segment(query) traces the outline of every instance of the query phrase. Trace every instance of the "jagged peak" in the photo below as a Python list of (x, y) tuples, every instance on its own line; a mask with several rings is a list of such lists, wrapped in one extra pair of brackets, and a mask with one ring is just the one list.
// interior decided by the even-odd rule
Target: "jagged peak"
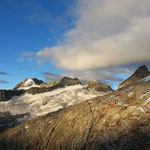
[(147, 67), (145, 66), (147, 65), (143, 65), (141, 66), (127, 79), (119, 85), (118, 89), (120, 89), (127, 86), (131, 85), (140, 80), (148, 76), (149, 74), (150, 76), (150, 72), (149, 72)]
[(144, 73), (149, 73), (148, 68), (147, 69), (146, 65), (142, 65), (144, 66), (141, 66), (135, 71), (133, 75), (140, 75)]
[(27, 78), (22, 82), (20, 83), (15, 86), (14, 90), (27, 89), (31, 88), (32, 87), (36, 87), (45, 82), (43, 82), (43, 81), (36, 78)]

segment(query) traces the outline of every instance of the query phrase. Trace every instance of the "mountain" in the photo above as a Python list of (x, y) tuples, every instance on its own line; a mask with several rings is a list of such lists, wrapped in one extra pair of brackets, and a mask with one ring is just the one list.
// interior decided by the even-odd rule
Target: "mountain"
[(26, 79), (22, 82), (16, 85), (14, 89), (12, 90), (0, 90), (0, 101), (6, 101), (10, 100), (13, 96), (21, 96), (19, 95), (24, 94), (26, 93), (34, 95), (35, 94), (43, 93), (53, 91), (53, 90), (67, 86), (71, 86), (81, 84), (81, 83), (77, 78), (73, 79), (71, 78), (66, 77), (62, 78), (59, 82), (52, 82), (48, 84), (45, 83), (41, 80), (37, 80), (39, 79), (33, 78), (29, 79), (29, 78)]
[[(29, 120), (38, 116), (41, 116), (51, 112), (53, 112), (63, 108), (69, 107), (70, 105), (74, 105), (86, 100), (89, 99), (106, 94), (111, 91), (103, 91), (99, 92), (89, 89), (85, 86), (81, 85), (81, 83), (77, 78), (73, 79), (67, 77), (63, 77), (58, 83), (53, 86), (49, 87), (31, 87), (29, 90), (26, 86), (26, 90), (11, 90), (10, 97), (8, 98), (9, 100), (6, 99), (1, 102), (0, 103), (0, 116), (1, 120), (3, 120), (0, 124), (0, 131), (4, 130), (8, 128), (13, 127), (18, 124), (25, 121)], [(28, 84), (30, 80), (26, 80), (22, 83), (27, 86), (26, 81)], [(4, 92), (9, 93), (7, 90)], [(22, 88), (23, 86), (24, 85), (20, 86)]]
[(150, 82), (149, 81), (145, 82), (141, 82), (134, 87), (125, 88), (114, 92), (104, 96), (95, 98), (56, 112), (55, 113), (51, 113), (45, 116), (36, 118), (26, 123), (24, 123), (12, 129), (2, 133), (0, 136), (0, 145), (2, 150), (12, 149), (10, 150), (28, 149), (33, 150), (38, 149), (42, 150), (49, 149), (59, 150), (62, 149), (71, 150), (69, 149), (80, 150), (84, 149), (91, 150), (95, 149), (108, 150), (120, 150), (132, 149), (139, 150), (146, 149), (150, 148), (149, 142), (150, 136), (150, 116), (149, 103), (150, 91), (149, 93), (150, 86)]
[(113, 91), (111, 87), (108, 85), (95, 81), (90, 81), (86, 83), (87, 87), (96, 91), (102, 92), (103, 91)]
[(43, 83), (45, 83), (41, 80), (39, 80), (35, 78), (30, 78), (32, 79), (28, 78), (26, 79), (22, 82), (15, 86), (14, 90), (26, 90), (32, 87), (38, 87)]
[[(97, 96), (88, 100), (84, 100), (87, 98), (82, 97), (82, 103), (80, 100), (80, 103), (63, 109), (59, 109), (58, 111), (49, 113), (44, 116), (40, 116), (33, 119), (27, 122), (21, 124), (11, 129), (5, 131), (0, 134), (0, 146), (1, 150), (28, 150), (26, 149), (35, 150), (64, 150), (62, 149), (69, 150), (150, 150), (150, 144), (149, 142), (150, 138), (150, 76), (146, 76), (139, 81), (134, 84), (127, 86), (116, 91), (111, 92), (102, 96)], [(65, 94), (70, 98), (70, 92)], [(62, 93), (69, 90), (67, 89), (59, 93)], [(63, 97), (61, 94), (58, 99)], [(85, 96), (87, 96), (88, 92), (87, 90)], [(56, 98), (59, 95), (55, 94)], [(81, 85), (75, 85), (78, 86), (83, 86)], [(40, 96), (38, 101), (40, 101)], [(76, 95), (80, 95), (79, 93)]]
[(149, 75), (150, 75), (150, 73), (145, 65), (144, 65), (142, 66), (141, 66), (135, 71), (133, 75), (129, 77), (129, 78), (119, 85), (118, 89), (125, 88), (123, 87), (129, 86), (135, 83), (145, 77)]

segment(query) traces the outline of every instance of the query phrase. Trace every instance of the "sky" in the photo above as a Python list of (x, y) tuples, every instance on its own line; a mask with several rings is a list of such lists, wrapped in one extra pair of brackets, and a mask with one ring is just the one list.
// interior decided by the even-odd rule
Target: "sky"
[(58, 80), (64, 76), (77, 77), (82, 81), (95, 80), (110, 84), (115, 89), (117, 88), (118, 84), (131, 75), (138, 66), (145, 64), (149, 67), (150, 57), (150, 27), (150, 1), (146, 0), (66, 0), (1, 0), (0, 3), (0, 80), (0, 89), (12, 89), (17, 84), (27, 78), (37, 78), (49, 82)]

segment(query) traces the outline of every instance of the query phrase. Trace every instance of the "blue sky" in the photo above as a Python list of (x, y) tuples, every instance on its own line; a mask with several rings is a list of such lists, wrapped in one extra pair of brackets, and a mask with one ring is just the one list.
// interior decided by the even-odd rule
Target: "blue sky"
[(116, 89), (119, 83), (128, 77), (139, 66), (145, 64), (149, 66), (150, 58), (150, 41), (149, 43), (150, 35), (150, 3), (146, 0), (125, 0), (76, 0), (0, 0), (0, 50), (1, 54), (0, 65), (0, 89), (12, 89), (17, 84), (27, 78), (31, 78), (35, 77), (48, 82), (59, 79), (64, 76), (77, 77), (82, 81), (93, 80), (105, 81), (105, 82), (110, 84)]
[[(41, 73), (46, 72), (60, 73), (61, 71), (56, 69), (53, 65), (48, 62), (41, 66), (38, 66), (38, 63), (36, 59), (30, 58), (25, 55), (24, 57), (24, 52), (31, 52), (35, 53), (42, 49), (46, 46), (52, 46), (57, 45), (57, 41), (62, 41), (65, 30), (71, 26), (72, 19), (67, 12), (71, 5), (74, 3), (73, 0), (44, 0), (46, 1), (40, 0), (2, 0), (0, 3), (0, 46), (1, 57), (0, 62), (0, 71), (9, 73), (5, 75), (0, 75), (0, 80), (8, 81), (7, 85), (6, 83), (0, 84), (0, 89), (7, 88), (12, 88), (18, 83), (26, 78), (36, 77), (41, 79), (45, 79)], [(66, 24), (64, 26), (61, 24)]]

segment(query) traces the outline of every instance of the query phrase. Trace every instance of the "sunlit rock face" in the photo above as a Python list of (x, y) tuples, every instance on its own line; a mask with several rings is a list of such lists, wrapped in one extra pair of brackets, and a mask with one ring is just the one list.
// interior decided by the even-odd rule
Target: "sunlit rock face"
[(129, 86), (133, 84), (143, 78), (149, 75), (150, 75), (150, 73), (145, 65), (144, 65), (142, 66), (141, 66), (135, 71), (133, 75), (129, 77), (129, 78), (119, 85), (118, 89), (120, 89), (124, 87)]
[(125, 87), (117, 91), (112, 92), (106, 95), (100, 97), (96, 97), (90, 100), (84, 101), (79, 104), (48, 114), (44, 116), (38, 117), (25, 123), (19, 125), (14, 128), (4, 132), (0, 134), (0, 144), (1, 150), (17, 150), (24, 149), (37, 150), (35, 149), (43, 150), (50, 149), (54, 150), (58, 150), (62, 149), (69, 150), (73, 149), (74, 150), (146, 150), (150, 149), (149, 138), (150, 140), (150, 111), (149, 107), (150, 103), (150, 77), (148, 76), (131, 86)]
[(43, 83), (39, 86), (42, 87), (50, 87), (54, 86), (58, 84), (55, 80), (54, 82), (51, 82), (47, 84), (45, 83)]
[(113, 91), (111, 87), (108, 85), (95, 81), (90, 81), (86, 83), (87, 87), (93, 90), (101, 92), (100, 91), (102, 92), (103, 90), (103, 92), (106, 91), (104, 92), (109, 91)]

